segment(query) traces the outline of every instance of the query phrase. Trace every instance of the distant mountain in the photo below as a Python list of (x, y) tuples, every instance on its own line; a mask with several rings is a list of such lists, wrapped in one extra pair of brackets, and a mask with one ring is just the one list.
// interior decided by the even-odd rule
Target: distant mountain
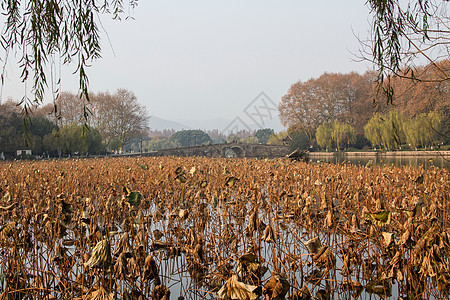
[(177, 131), (190, 129), (192, 128), (184, 124), (174, 121), (162, 119), (155, 116), (151, 116), (149, 120), (149, 124), (150, 130), (157, 130), (172, 129)]
[(204, 130), (210, 130), (217, 129), (220, 131), (226, 127), (226, 126), (232, 121), (227, 119), (221, 118), (217, 118), (219, 119), (212, 119), (203, 121), (193, 120), (181, 120), (184, 124), (188, 125), (190, 128)]
[(235, 124), (238, 125), (234, 127), (236, 120), (231, 120), (220, 118), (219, 119), (215, 119), (203, 121), (191, 120), (182, 120), (183, 123), (194, 129), (207, 130), (217, 129), (221, 132), (227, 133), (228, 129), (234, 128), (237, 130), (255, 130), (267, 128), (274, 129), (275, 133), (284, 130), (278, 118), (264, 120), (264, 124), (258, 125), (250, 121), (244, 121), (238, 117), (240, 124)]

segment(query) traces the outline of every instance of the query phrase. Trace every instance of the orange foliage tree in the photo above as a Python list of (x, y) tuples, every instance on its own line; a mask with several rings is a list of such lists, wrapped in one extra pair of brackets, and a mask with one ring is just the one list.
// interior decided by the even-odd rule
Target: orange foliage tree
[(374, 81), (377, 75), (372, 72), (366, 72), (363, 76), (356, 73), (343, 74), (333, 73), (326, 73), (316, 79), (311, 79), (306, 82), (297, 82), (292, 85), (286, 95), (282, 97), (282, 100), (279, 106), (279, 114), (282, 124), (287, 127), (294, 126), (312, 135), (321, 123), (336, 120), (346, 123), (354, 127), (358, 133), (362, 133), (364, 124), (369, 120), (373, 113)]

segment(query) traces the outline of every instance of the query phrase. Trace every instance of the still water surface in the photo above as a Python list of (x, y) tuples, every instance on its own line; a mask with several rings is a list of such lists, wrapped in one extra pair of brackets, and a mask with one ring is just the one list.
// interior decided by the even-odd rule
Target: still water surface
[(415, 157), (407, 156), (409, 157), (401, 156), (381, 156), (377, 157), (373, 156), (355, 156), (333, 155), (314, 155), (309, 158), (313, 161), (335, 163), (339, 163), (362, 164), (364, 165), (372, 161), (373, 165), (377, 165), (381, 166), (385, 165), (406, 166), (410, 166), (417, 167), (422, 166), (427, 169), (433, 166), (436, 167), (450, 169), (450, 157), (438, 156), (433, 157), (419, 156)]

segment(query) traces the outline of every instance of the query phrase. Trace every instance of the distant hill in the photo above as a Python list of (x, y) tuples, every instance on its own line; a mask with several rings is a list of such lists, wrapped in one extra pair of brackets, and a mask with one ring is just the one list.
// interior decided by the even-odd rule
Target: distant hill
[[(207, 121), (187, 120), (183, 120), (182, 122), (187, 125), (194, 129), (206, 130), (210, 130), (217, 129), (221, 132), (225, 132), (228, 127), (232, 124), (233, 120), (218, 118), (219, 119), (205, 120)], [(284, 129), (280, 122), (278, 118), (276, 118), (269, 120), (265, 120), (265, 122), (261, 127), (256, 124), (252, 123), (251, 121), (247, 121), (244, 126), (244, 123), (240, 124), (237, 129), (242, 130), (256, 130), (265, 128), (269, 128), (273, 129), (277, 132), (284, 130)]]
[(230, 122), (230, 120), (222, 118), (216, 118), (218, 119), (213, 119), (201, 121), (195, 120), (182, 120), (180, 121), (194, 129), (206, 130), (210, 130), (217, 129), (220, 131), (227, 126)]
[(190, 127), (184, 124), (174, 121), (162, 119), (155, 116), (151, 116), (149, 120), (149, 126), (151, 130), (157, 130), (172, 129), (176, 131), (182, 130), (191, 129)]

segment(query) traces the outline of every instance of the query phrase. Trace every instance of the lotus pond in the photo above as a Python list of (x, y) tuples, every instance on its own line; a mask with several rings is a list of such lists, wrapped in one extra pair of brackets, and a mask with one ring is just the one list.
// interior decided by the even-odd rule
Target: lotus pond
[(311, 299), (448, 299), (450, 287), (449, 261), (450, 209), (450, 178), (448, 170), (435, 167), (362, 166), (345, 164), (310, 164), (282, 159), (273, 160), (146, 157), (133, 157), (0, 163), (0, 299)]

